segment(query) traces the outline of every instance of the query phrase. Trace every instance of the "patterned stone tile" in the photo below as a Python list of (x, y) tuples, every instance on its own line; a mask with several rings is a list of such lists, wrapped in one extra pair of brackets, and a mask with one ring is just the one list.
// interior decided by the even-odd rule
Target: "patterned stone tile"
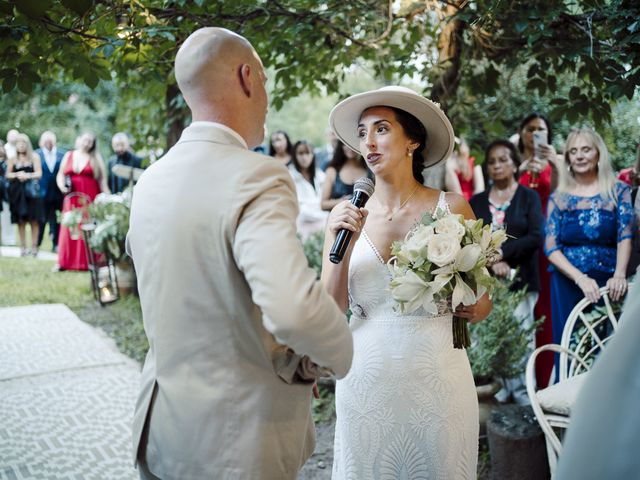
[(73, 370), (0, 382), (0, 479), (122, 479), (134, 479), (138, 476), (131, 462), (131, 422), (138, 386), (139, 374), (131, 365), (121, 365)]
[(21, 479), (83, 479), (135, 479), (139, 477), (131, 462), (131, 420), (139, 386), (139, 368), (125, 356), (114, 350), (110, 340), (82, 322), (65, 305), (39, 305), (31, 307), (0, 308), (0, 480)]
[(92, 327), (80, 321), (67, 306), (59, 304), (20, 307), (0, 308), (0, 380), (40, 374), (73, 368), (81, 368), (122, 363), (126, 358), (114, 349), (110, 340)]

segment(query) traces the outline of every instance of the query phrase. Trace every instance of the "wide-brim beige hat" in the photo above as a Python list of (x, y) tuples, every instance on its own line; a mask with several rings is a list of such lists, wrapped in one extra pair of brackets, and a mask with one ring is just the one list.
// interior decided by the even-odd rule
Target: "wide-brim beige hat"
[(358, 94), (347, 98), (336, 105), (332, 110), (329, 117), (330, 126), (340, 140), (353, 150), (360, 154), (360, 140), (357, 133), (358, 122), (364, 110), (376, 106), (394, 107), (409, 113), (418, 119), (427, 131), (427, 142), (422, 152), (425, 167), (432, 166), (449, 157), (453, 149), (454, 139), (454, 134), (452, 125), (438, 104), (420, 95), (409, 88), (397, 86), (390, 86)]

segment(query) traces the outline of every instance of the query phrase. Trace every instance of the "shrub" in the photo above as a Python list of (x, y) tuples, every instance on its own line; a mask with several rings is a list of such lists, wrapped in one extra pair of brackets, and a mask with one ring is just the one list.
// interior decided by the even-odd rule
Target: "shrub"
[(497, 281), (493, 295), (493, 308), (491, 313), (484, 321), (470, 325), (471, 341), (471, 347), (467, 350), (474, 377), (487, 379), (496, 378), (509, 378), (519, 375), (524, 371), (529, 352), (530, 341), (541, 320), (536, 321), (532, 326), (524, 328), (520, 319), (514, 315), (514, 311), (526, 294), (526, 290), (510, 291), (511, 281)]

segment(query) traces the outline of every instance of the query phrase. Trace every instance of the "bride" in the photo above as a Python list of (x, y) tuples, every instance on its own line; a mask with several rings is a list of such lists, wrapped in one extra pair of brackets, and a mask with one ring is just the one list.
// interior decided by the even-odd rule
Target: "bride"
[[(350, 326), (354, 339), (354, 357), (350, 374), (336, 384), (336, 404), (337, 418), (334, 451), (333, 479), (476, 479), (479, 428), (477, 398), (466, 351), (452, 347), (452, 312), (443, 307), (437, 316), (428, 316), (421, 309), (410, 315), (397, 312), (389, 290), (390, 275), (387, 266), (393, 241), (401, 240), (422, 215), (439, 207), (469, 218), (476, 218), (464, 197), (423, 186), (422, 170), (446, 159), (451, 152), (454, 136), (449, 120), (435, 103), (404, 87), (386, 87), (349, 97), (338, 104), (330, 114), (330, 124), (340, 140), (363, 156), (376, 178), (376, 190), (364, 210), (345, 201), (334, 207), (328, 220), (323, 259), (322, 281), (341, 307), (352, 311)], [(355, 232), (349, 250), (340, 264), (329, 263), (328, 253), (339, 230), (344, 228)], [(458, 307), (455, 314), (472, 322), (482, 321), (491, 311), (491, 302), (486, 294), (475, 305)]]

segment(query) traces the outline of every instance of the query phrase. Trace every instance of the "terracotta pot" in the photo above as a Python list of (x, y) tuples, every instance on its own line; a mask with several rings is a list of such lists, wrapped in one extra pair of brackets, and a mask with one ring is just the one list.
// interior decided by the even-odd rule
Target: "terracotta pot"
[(137, 278), (132, 264), (127, 261), (118, 261), (115, 266), (118, 286), (118, 291), (120, 295), (137, 294)]

